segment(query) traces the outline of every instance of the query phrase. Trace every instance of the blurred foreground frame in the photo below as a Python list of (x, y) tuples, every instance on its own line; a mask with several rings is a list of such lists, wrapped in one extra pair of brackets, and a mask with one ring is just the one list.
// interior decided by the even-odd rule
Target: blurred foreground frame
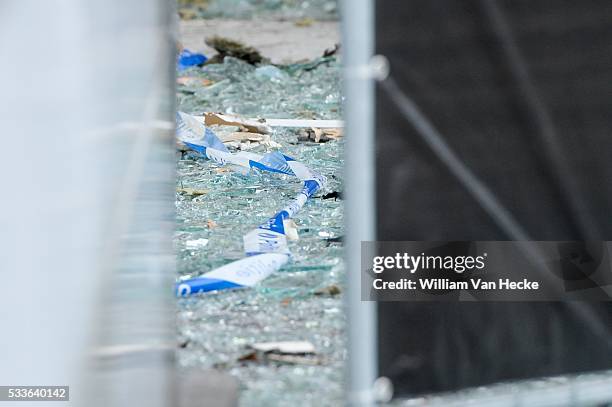
[[(383, 241), (515, 240), (517, 234), (529, 240), (583, 241), (612, 240), (612, 194), (610, 153), (612, 149), (612, 91), (612, 55), (608, 50), (612, 37), (612, 4), (604, 1), (517, 0), (417, 1), (376, 1), (376, 51), (390, 60), (391, 77), (379, 85), (376, 98), (377, 214), (377, 239)], [(477, 387), (508, 381), (516, 384), (439, 400), (440, 405), (477, 405), (491, 401), (499, 405), (588, 405), (612, 401), (612, 346), (612, 306), (606, 302), (581, 303), (578, 313), (567, 303), (388, 303), (378, 303), (379, 374), (392, 380), (396, 397), (405, 398)], [(539, 378), (572, 374), (561, 383), (537, 388)], [(595, 377), (585, 382), (587, 372)], [(484, 198), (478, 187), (486, 187)]]
[[(0, 383), (7, 385), (70, 385), (70, 406), (142, 406), (201, 405), (214, 399), (224, 405), (235, 405), (236, 385), (214, 375), (207, 375), (208, 397), (202, 392), (203, 377), (185, 375), (178, 381), (173, 360), (176, 340), (174, 299), (171, 290), (175, 277), (173, 245), (175, 179), (174, 100), (176, 10), (171, 0), (152, 0), (88, 2), (77, 0), (24, 1), (8, 0), (0, 5), (0, 34), (5, 40), (0, 50), (1, 120), (5, 135), (0, 162), (4, 198), (0, 215), (2, 327), (0, 338)], [(220, 397), (219, 389), (227, 389), (228, 397)], [(180, 387), (186, 382), (192, 389)]]

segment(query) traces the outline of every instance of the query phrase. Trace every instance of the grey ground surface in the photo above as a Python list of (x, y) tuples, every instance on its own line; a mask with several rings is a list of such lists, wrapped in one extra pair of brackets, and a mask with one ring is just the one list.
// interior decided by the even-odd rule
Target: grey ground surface
[(199, 51), (208, 56), (215, 54), (214, 50), (207, 46), (204, 41), (206, 37), (218, 35), (241, 41), (258, 49), (266, 57), (271, 59), (273, 63), (284, 63), (295, 62), (306, 59), (310, 60), (322, 55), (324, 51), (340, 41), (339, 26), (338, 21), (313, 21), (309, 26), (298, 26), (295, 22), (287, 21), (214, 19), (216, 20), (199, 20), (181, 21), (180, 28), (181, 41), (186, 48), (192, 51)]
[[(223, 291), (179, 300), (177, 320), (179, 339), (178, 363), (183, 371), (213, 372), (225, 380), (236, 380), (240, 407), (281, 406), (342, 406), (342, 387), (346, 354), (345, 335), (343, 247), (340, 238), (343, 234), (343, 201), (323, 197), (331, 191), (342, 191), (343, 140), (319, 144), (298, 142), (298, 130), (275, 128), (270, 136), (280, 147), (256, 146), (248, 151), (262, 153), (277, 150), (294, 158), (328, 178), (327, 186), (313, 197), (295, 218), (300, 240), (290, 242), (291, 262), (253, 288)], [(211, 64), (181, 72), (179, 76), (208, 80), (208, 84), (196, 81), (192, 84), (177, 86), (177, 101), (179, 110), (199, 115), (204, 111), (228, 112), (254, 117), (341, 119), (341, 63), (338, 57), (317, 58), (337, 41), (337, 23), (315, 23), (305, 28), (290, 22), (260, 21), (197, 20), (182, 22), (182, 40), (187, 49), (213, 54), (204, 44), (204, 37), (211, 35), (224, 35), (256, 47), (275, 62), (311, 59), (311, 63), (276, 67), (264, 65), (258, 67), (228, 56), (221, 64)], [(271, 216), (293, 199), (301, 187), (300, 182), (289, 177), (254, 172), (246, 176), (219, 166), (192, 154), (186, 154), (177, 161), (177, 187), (195, 188), (204, 191), (201, 196), (193, 197), (177, 193), (177, 224), (175, 242), (179, 275), (184, 278), (198, 276), (214, 268), (243, 257), (242, 235)], [(291, 360), (243, 359), (249, 353), (248, 346), (259, 342), (307, 340), (314, 345), (317, 354)], [(216, 392), (231, 398), (232, 387), (227, 391), (219, 385)], [(196, 248), (189, 244), (197, 241), (206, 243)]]

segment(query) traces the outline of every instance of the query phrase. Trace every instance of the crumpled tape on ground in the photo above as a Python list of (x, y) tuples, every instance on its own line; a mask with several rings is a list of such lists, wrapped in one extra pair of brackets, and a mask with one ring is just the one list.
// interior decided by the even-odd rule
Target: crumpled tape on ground
[(243, 239), (246, 258), (228, 264), (211, 271), (198, 278), (180, 281), (176, 286), (177, 296), (186, 296), (197, 293), (243, 287), (251, 287), (264, 279), (288, 262), (290, 254), (284, 227), (284, 220), (293, 217), (317, 191), (325, 185), (326, 178), (316, 173), (301, 163), (279, 152), (274, 152), (263, 155), (247, 152), (231, 153), (212, 131), (190, 115), (178, 111), (177, 116), (177, 137), (189, 148), (222, 165), (230, 164), (248, 170), (255, 168), (263, 171), (293, 175), (304, 182), (303, 187), (294, 200), (260, 226), (247, 233)]

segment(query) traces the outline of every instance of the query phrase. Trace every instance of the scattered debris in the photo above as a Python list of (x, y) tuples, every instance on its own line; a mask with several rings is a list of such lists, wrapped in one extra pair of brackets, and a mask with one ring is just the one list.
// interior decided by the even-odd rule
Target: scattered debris
[(238, 116), (216, 113), (204, 113), (204, 122), (206, 126), (219, 125), (239, 126), (249, 132), (264, 134), (268, 134), (272, 132), (271, 128), (266, 124), (264, 119), (259, 120), (249, 119), (245, 119)]
[(219, 138), (224, 144), (232, 142), (243, 142), (247, 141), (256, 142), (264, 142), (270, 140), (270, 136), (258, 133), (254, 133), (246, 131), (241, 132), (234, 132), (227, 134), (219, 134)]
[(314, 127), (324, 129), (339, 129), (344, 126), (344, 122), (341, 120), (333, 120), (311, 119), (276, 119), (272, 118), (270, 119), (266, 119), (266, 123), (271, 127), (305, 128), (309, 128)]
[(208, 59), (205, 55), (198, 53), (193, 53), (187, 49), (183, 49), (178, 58), (178, 63), (177, 67), (179, 71), (187, 69), (191, 67), (204, 65)]
[(243, 60), (251, 64), (258, 64), (266, 62), (258, 50), (253, 47), (244, 44), (238, 41), (219, 36), (215, 36), (206, 38), (205, 43), (216, 50), (219, 53), (209, 60), (209, 63), (221, 63), (225, 57), (229, 56)]
[(288, 79), (289, 75), (285, 72), (279, 68), (273, 65), (262, 65), (255, 69), (254, 73), (257, 78), (261, 79), (265, 79), (269, 80), (273, 82), (280, 83)]
[(340, 236), (338, 237), (328, 238), (324, 239), (326, 242), (328, 247), (335, 243), (343, 243), (344, 236)]
[(323, 129), (313, 127), (309, 129), (303, 129), (299, 131), (298, 136), (298, 142), (306, 142), (323, 143), (328, 142), (333, 140), (337, 140), (342, 137), (342, 133), (340, 129)]
[[(255, 77), (255, 71), (258, 67), (241, 60), (230, 57), (224, 59), (222, 64), (206, 64), (197, 75), (214, 81), (213, 85), (206, 87), (179, 87), (178, 100), (180, 110), (191, 112), (222, 112), (241, 115), (248, 118), (257, 117), (275, 118), (282, 117), (297, 119), (333, 119), (339, 122), (341, 97), (340, 79), (341, 75), (341, 65), (334, 55), (305, 63), (276, 66), (289, 76), (281, 85), (271, 80), (263, 80)], [(326, 127), (313, 124), (307, 127)]]
[(294, 24), (299, 27), (308, 27), (313, 25), (314, 21), (313, 19), (308, 17), (306, 17), (296, 20)]
[(241, 362), (257, 362), (265, 364), (272, 362), (285, 364), (306, 365), (314, 366), (323, 364), (323, 360), (320, 358), (311, 356), (293, 355), (284, 355), (269, 353), (269, 354), (252, 351), (237, 359)]
[(316, 59), (312, 61), (304, 62), (300, 62), (292, 64), (285, 66), (285, 69), (290, 73), (294, 73), (300, 71), (306, 71), (306, 72), (314, 70), (321, 65), (330, 64), (336, 61), (336, 57), (332, 55), (328, 57), (321, 57)]
[(315, 135), (315, 142), (325, 142), (326, 137), (328, 141), (331, 140), (337, 140), (342, 137), (342, 131), (339, 129), (322, 129), (313, 127), (312, 129)]
[(330, 57), (336, 55), (340, 49), (340, 44), (336, 43), (333, 48), (326, 49), (323, 54), (323, 57)]
[(209, 240), (204, 238), (199, 238), (201, 239), (189, 240), (185, 242), (185, 246), (192, 249), (195, 248), (204, 247), (208, 244)]
[(176, 150), (182, 153), (184, 153), (190, 151), (190, 148), (189, 148), (182, 142), (178, 140), (176, 142)]
[(290, 341), (288, 342), (272, 342), (260, 343), (249, 346), (252, 351), (241, 357), (237, 360), (244, 362), (248, 361), (266, 363), (272, 362), (281, 363), (311, 365), (318, 365), (322, 364), (322, 359), (313, 356), (315, 353), (315, 348), (310, 342), (302, 341)]
[[(243, 119), (236, 116), (223, 115), (219, 114), (205, 114), (204, 121), (216, 125), (237, 127), (241, 131), (236, 131), (228, 133), (219, 133), (218, 137), (227, 147), (242, 150), (248, 150), (256, 146), (261, 145), (274, 148), (281, 148), (282, 145), (272, 140), (270, 135), (262, 132), (272, 131), (264, 122), (260, 122), (254, 119)], [(176, 149), (183, 154), (192, 150), (181, 141), (177, 141), (176, 145)]]
[(185, 76), (187, 77), (178, 77), (176, 81), (178, 85), (189, 86), (204, 86), (204, 87), (212, 85), (214, 82), (210, 80), (205, 78), (193, 77)]
[(323, 195), (322, 198), (323, 199), (331, 199), (333, 198), (335, 200), (339, 199), (343, 199), (343, 197), (342, 192), (336, 191), (334, 191)]
[(320, 288), (313, 292), (314, 295), (319, 296), (333, 296), (337, 295), (341, 293), (341, 289), (337, 285), (333, 284), (326, 287)]
[[(245, 119), (234, 115), (234, 116), (225, 114), (205, 113), (204, 117), (200, 116), (195, 116), (196, 120), (203, 121), (207, 124), (232, 125), (236, 126), (240, 125), (244, 127), (246, 123), (248, 125), (264, 126), (269, 133), (274, 127), (297, 128), (337, 129), (340, 129), (344, 127), (344, 122), (340, 120), (312, 119), (301, 119), (253, 118)], [(215, 118), (209, 118), (210, 122), (206, 122), (206, 115), (211, 115), (218, 116)], [(234, 122), (230, 122), (224, 121), (231, 119), (236, 121)], [(245, 127), (244, 131), (248, 131)], [(225, 119), (222, 121), (218, 120)]]
[(197, 18), (198, 14), (195, 10), (191, 9), (180, 9), (178, 12), (180, 18), (184, 20), (193, 20)]
[(251, 132), (245, 131), (243, 132), (235, 132), (227, 134), (222, 134), (218, 136), (226, 146), (242, 150), (247, 150), (259, 145), (264, 145), (269, 147), (280, 148), (282, 145), (273, 141), (268, 134), (253, 133)]
[(218, 168), (214, 168), (214, 171), (219, 174), (227, 173), (231, 173), (234, 172), (234, 169), (225, 167), (216, 167)]
[(259, 352), (283, 354), (315, 354), (315, 349), (312, 343), (305, 341), (284, 341), (282, 342), (263, 342), (250, 345), (249, 348)]
[(293, 219), (289, 218), (287, 218), (283, 220), (283, 227), (288, 240), (292, 241), (296, 241), (300, 239), (299, 238), (297, 230), (297, 226)]
[(187, 188), (178, 188), (175, 190), (179, 193), (190, 196), (199, 196), (208, 193), (208, 190), (203, 189)]
[(238, 361), (243, 362), (247, 362), (251, 361), (255, 362), (259, 360), (258, 357), (258, 355), (256, 351), (252, 351), (238, 358)]
[(313, 357), (302, 356), (286, 355), (266, 354), (267, 360), (273, 362), (290, 364), (311, 365), (316, 366), (314, 365), (319, 365), (323, 364), (323, 360), (319, 358)]

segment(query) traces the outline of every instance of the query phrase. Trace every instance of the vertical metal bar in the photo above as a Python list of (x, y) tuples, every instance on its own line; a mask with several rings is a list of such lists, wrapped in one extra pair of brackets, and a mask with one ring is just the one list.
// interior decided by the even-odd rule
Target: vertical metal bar
[(361, 301), (361, 278), (360, 271), (361, 241), (375, 240), (375, 149), (373, 133), (374, 115), (373, 103), (374, 85), (368, 68), (374, 47), (374, 17), (373, 2), (369, 0), (342, 0), (342, 14), (343, 60), (345, 65), (344, 86), (345, 105), (344, 112), (346, 124), (345, 167), (345, 202), (347, 287), (346, 304), (348, 319), (348, 347), (349, 357), (347, 373), (347, 401), (350, 406), (369, 406), (375, 404), (372, 389), (377, 370), (376, 326), (375, 303)]

